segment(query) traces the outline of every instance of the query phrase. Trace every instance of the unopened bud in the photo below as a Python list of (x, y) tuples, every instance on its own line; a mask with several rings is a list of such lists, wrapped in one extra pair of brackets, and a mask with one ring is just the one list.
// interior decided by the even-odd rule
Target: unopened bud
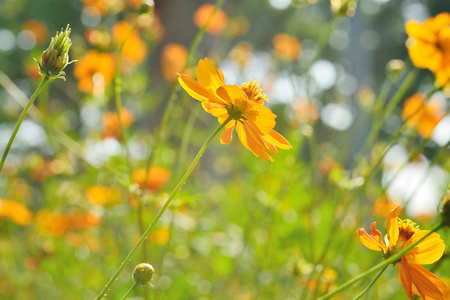
[(140, 286), (149, 285), (152, 279), (154, 274), (154, 271), (153, 266), (147, 263), (142, 263), (138, 265), (137, 265), (134, 270), (132, 276), (133, 281), (139, 285)]
[(450, 227), (450, 184), (441, 200), (441, 216), (443, 224)]
[(154, 6), (154, 1), (152, 0), (146, 0), (145, 2), (144, 0), (139, 9), (139, 13), (141, 14), (145, 14), (149, 12)]
[(64, 32), (61, 28), (61, 32), (57, 32), (55, 37), (53, 37), (48, 48), (45, 50), (41, 56), (40, 61), (37, 61), (40, 75), (48, 77), (52, 79), (57, 78), (61, 78), (65, 80), (64, 74), (65, 75), (64, 71), (63, 71), (67, 64), (73, 63), (69, 61), (69, 57), (68, 53), (72, 43), (69, 37), (71, 30), (68, 24)]

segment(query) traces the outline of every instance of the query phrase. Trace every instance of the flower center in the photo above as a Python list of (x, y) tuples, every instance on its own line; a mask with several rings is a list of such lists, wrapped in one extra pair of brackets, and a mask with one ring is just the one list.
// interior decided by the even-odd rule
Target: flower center
[(244, 91), (248, 98), (248, 100), (255, 102), (262, 105), (265, 103), (263, 102), (268, 100), (268, 99), (267, 95), (263, 93), (261, 87), (260, 89), (259, 82), (256, 80), (251, 80), (247, 83), (243, 83), (240, 88)]
[(245, 119), (244, 115), (243, 117), (243, 112), (237, 106), (231, 105), (226, 108), (227, 110), (228, 115), (233, 119), (237, 121), (242, 120), (240, 119)]

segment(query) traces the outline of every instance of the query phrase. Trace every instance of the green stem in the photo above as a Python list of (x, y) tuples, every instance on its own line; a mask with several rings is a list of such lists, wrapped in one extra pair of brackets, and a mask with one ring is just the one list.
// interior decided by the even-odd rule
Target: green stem
[(354, 300), (358, 300), (358, 299), (362, 298), (362, 297), (373, 285), (379, 278), (382, 275), (389, 265), (385, 265), (377, 274), (374, 278), (361, 293), (357, 295), (354, 299)]
[(137, 250), (147, 238), (150, 233), (166, 210), (181, 188), (197, 164), (203, 153), (211, 142), (215, 137), (225, 126), (228, 123), (232, 120), (230, 116), (219, 126), (203, 145), (197, 154), (190, 166), (168, 198), (165, 203), (146, 230), (142, 235), (139, 240), (121, 264), (119, 268), (103, 289), (97, 297), (96, 300), (102, 299), (105, 294), (107, 293), (118, 277), (122, 272)]
[(50, 78), (46, 76), (41, 82), (36, 90), (31, 97), (27, 103), (20, 116), (15, 126), (14, 130), (10, 139), (3, 154), (0, 164), (0, 174), (1, 174), (6, 158), (13, 143), (19, 129), (28, 112), (29, 109), (38, 95), (39, 95), (47, 83), (49, 82)]
[(122, 300), (126, 299), (126, 298), (132, 291), (137, 285), (136, 281), (132, 286), (126, 293), (122, 298)]
[(319, 298), (319, 300), (323, 300), (328, 299), (337, 294), (341, 292), (347, 288), (351, 286), (360, 280), (375, 272), (392, 263), (397, 263), (401, 258), (404, 255), (429, 236), (434, 232), (445, 226), (441, 223), (437, 225), (431, 230), (423, 237), (414, 243), (403, 249), (401, 251), (375, 266), (363, 273), (357, 276), (345, 283), (340, 286), (334, 290)]

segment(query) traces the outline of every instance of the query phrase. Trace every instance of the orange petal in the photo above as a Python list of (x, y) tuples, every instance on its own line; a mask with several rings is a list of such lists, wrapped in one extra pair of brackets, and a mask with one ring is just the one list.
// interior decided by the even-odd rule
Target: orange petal
[(389, 212), (387, 219), (387, 231), (389, 243), (389, 248), (393, 248), (397, 245), (399, 233), (397, 211), (400, 207), (401, 206), (397, 206)]
[(429, 298), (441, 300), (445, 300), (444, 296), (449, 294), (448, 288), (438, 277), (423, 267), (417, 264), (409, 263), (409, 269), (413, 285), (418, 293), (425, 299), (429, 299)]
[(231, 141), (232, 137), (232, 133), (234, 128), (234, 125), (233, 127), (225, 129), (222, 133), (220, 139), (221, 143), (223, 144), (227, 144)]
[(265, 160), (269, 160), (273, 161), (273, 159), (270, 155), (260, 135), (245, 121), (244, 122), (244, 129), (247, 136), (247, 142), (249, 147), (254, 154), (259, 157)]
[[(433, 233), (421, 242), (405, 255), (405, 257), (410, 263), (417, 264), (430, 264), (435, 262), (441, 258), (443, 254), (445, 249), (445, 245), (442, 239), (440, 239), (440, 235), (436, 233)], [(403, 247), (407, 247), (411, 244), (416, 242), (424, 236), (430, 232), (427, 230), (420, 230), (413, 234), (413, 236), (405, 243)]]
[(276, 116), (269, 108), (265, 106), (252, 101), (248, 101), (247, 110), (245, 113), (246, 120), (252, 121), (257, 127), (260, 132), (260, 135), (267, 135), (275, 126), (276, 122), (275, 120)]
[(422, 24), (415, 20), (411, 20), (413, 21), (409, 21), (405, 24), (405, 28), (407, 33), (409, 37), (416, 39), (422, 40), (428, 42), (432, 44), (436, 42), (436, 35), (427, 28)]
[(221, 86), (225, 85), (222, 71), (219, 72), (215, 65), (207, 58), (203, 59), (205, 60), (200, 60), (197, 67), (197, 77), (201, 85), (206, 88), (214, 92)]
[(363, 228), (359, 228), (357, 231), (359, 237), (362, 244), (369, 249), (375, 251), (381, 251), (383, 252), (387, 250), (385, 245), (382, 242), (378, 241), (373, 237), (368, 234)]
[(213, 103), (228, 105), (228, 103), (217, 97), (211, 93), (205, 88), (196, 81), (190, 77), (183, 74), (177, 74), (179, 75), (179, 79), (178, 79), (180, 84), (189, 94), (189, 95), (195, 99), (202, 101)]
[(281, 149), (288, 149), (292, 148), (291, 144), (280, 134), (274, 130), (272, 130), (267, 134), (269, 135), (264, 135), (263, 138), (272, 144)]
[(398, 271), (399, 269), (398, 276), (398, 280), (402, 285), (404, 288), (405, 292), (410, 299), (414, 300), (413, 294), (412, 291), (412, 280), (409, 265), (407, 260), (403, 257), (400, 263), (398, 263)]

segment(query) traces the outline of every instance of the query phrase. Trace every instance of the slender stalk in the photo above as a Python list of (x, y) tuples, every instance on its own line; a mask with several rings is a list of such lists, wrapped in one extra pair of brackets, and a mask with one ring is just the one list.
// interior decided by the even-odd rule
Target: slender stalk
[(361, 299), (364, 294), (367, 293), (367, 292), (379, 278), (382, 275), (389, 265), (385, 265), (377, 274), (374, 278), (361, 293), (357, 295), (354, 299), (355, 300)]
[(6, 158), (12, 145), (20, 127), (27, 114), (28, 111), (36, 98), (41, 92), (44, 88), (47, 83), (49, 82), (50, 78), (46, 76), (41, 82), (27, 103), (20, 116), (16, 124), (12, 134), (4, 152), (0, 163), (0, 174), (1, 174)]
[(437, 225), (431, 230), (423, 237), (416, 242), (403, 249), (396, 254), (388, 258), (384, 261), (380, 263), (363, 273), (357, 276), (343, 284), (334, 290), (319, 298), (319, 300), (323, 300), (328, 299), (337, 294), (341, 292), (347, 288), (351, 286), (360, 280), (390, 264), (398, 262), (401, 258), (404, 255), (429, 236), (434, 232), (445, 226), (441, 223)]
[(119, 268), (103, 289), (97, 297), (96, 300), (102, 299), (105, 294), (107, 293), (118, 277), (122, 272), (133, 256), (137, 250), (147, 238), (150, 233), (166, 210), (181, 188), (197, 164), (207, 147), (219, 132), (224, 128), (227, 123), (231, 121), (231, 116), (221, 124), (207, 140), (203, 145), (197, 154), (190, 166), (168, 198), (165, 203), (146, 230), (142, 235), (139, 240), (121, 264)]
[(126, 293), (122, 298), (122, 300), (126, 299), (127, 297), (137, 285), (136, 281), (132, 286)]

